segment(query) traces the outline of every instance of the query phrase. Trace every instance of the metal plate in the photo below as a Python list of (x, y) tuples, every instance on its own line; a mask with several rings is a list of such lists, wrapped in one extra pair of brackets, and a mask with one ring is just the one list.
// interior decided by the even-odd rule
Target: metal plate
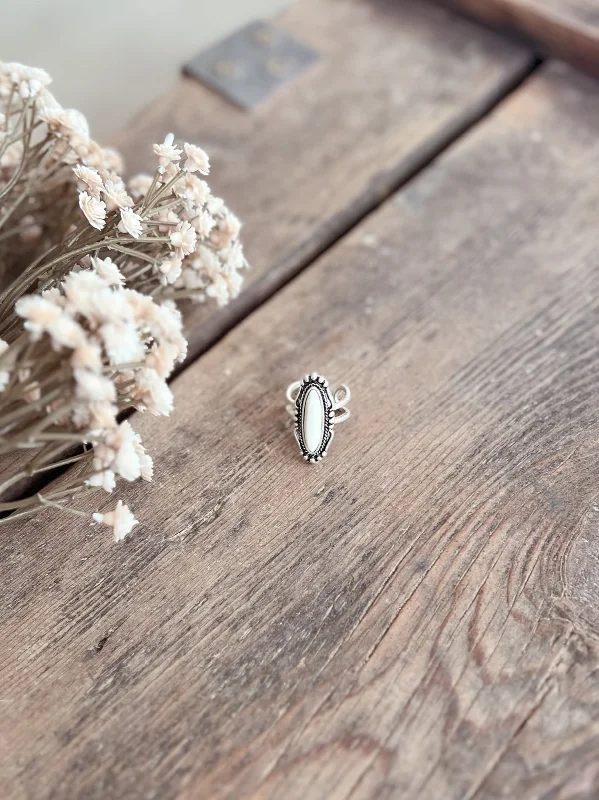
[(318, 54), (286, 33), (263, 21), (255, 21), (200, 54), (183, 67), (184, 73), (200, 81), (223, 95), (243, 109), (251, 109), (266, 100), (281, 86), (295, 78), (319, 58)]

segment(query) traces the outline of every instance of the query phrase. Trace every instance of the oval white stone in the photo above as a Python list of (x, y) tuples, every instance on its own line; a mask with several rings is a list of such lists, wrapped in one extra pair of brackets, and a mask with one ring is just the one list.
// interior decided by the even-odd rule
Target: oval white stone
[(316, 387), (311, 387), (307, 392), (303, 403), (302, 426), (302, 433), (305, 446), (309, 453), (315, 453), (321, 445), (324, 434), (325, 412), (323, 400), (321, 393)]

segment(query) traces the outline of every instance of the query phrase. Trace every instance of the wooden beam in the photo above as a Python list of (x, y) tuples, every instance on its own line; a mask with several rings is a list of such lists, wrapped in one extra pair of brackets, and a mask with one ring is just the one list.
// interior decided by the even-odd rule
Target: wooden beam
[[(597, 182), (588, 179), (599, 162), (598, 86), (565, 68), (551, 65), (532, 79), (446, 154), (181, 375), (175, 383), (178, 412), (169, 423), (139, 415), (135, 423), (158, 457), (154, 487), (131, 486), (123, 495), (144, 520), (143, 528), (117, 548), (103, 531), (51, 511), (44, 524), (24, 522), (2, 532), (1, 777), (6, 796), (225, 798), (483, 798), (594, 797), (599, 792), (597, 646), (597, 384), (599, 380), (599, 246), (596, 235)], [(353, 417), (339, 429), (326, 461), (310, 467), (301, 460), (283, 409), (285, 385), (312, 368), (351, 385)]]
[(542, 55), (556, 56), (599, 78), (599, 0), (441, 0), (442, 4), (459, 9), (502, 31), (517, 35), (530, 46), (537, 48)]

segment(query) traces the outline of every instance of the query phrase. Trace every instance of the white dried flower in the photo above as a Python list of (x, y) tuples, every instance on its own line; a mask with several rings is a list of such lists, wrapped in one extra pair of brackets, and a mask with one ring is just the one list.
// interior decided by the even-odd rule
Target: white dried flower
[(177, 163), (173, 162), (169, 162), (165, 167), (159, 167), (158, 170), (159, 178), (162, 184), (173, 182), (173, 187), (178, 182), (173, 179), (178, 178), (184, 174)]
[(163, 260), (159, 267), (159, 270), (164, 277), (165, 284), (174, 284), (181, 274), (182, 268), (182, 260), (174, 255)]
[(159, 158), (159, 165), (163, 168), (167, 167), (169, 163), (177, 162), (181, 158), (182, 150), (178, 149), (174, 144), (174, 135), (169, 133), (162, 144), (153, 144), (153, 150)]
[(101, 443), (96, 446), (94, 453), (93, 466), (96, 471), (110, 469), (128, 481), (133, 481), (141, 476), (141, 466), (138, 453), (140, 441), (128, 421), (124, 421), (116, 428), (108, 432)]
[(219, 307), (222, 307), (228, 303), (230, 299), (230, 293), (229, 286), (225, 278), (222, 274), (216, 274), (212, 279), (212, 281), (206, 290), (206, 295), (214, 299)]
[(46, 298), (38, 295), (26, 295), (18, 300), (15, 306), (15, 311), (17, 315), (25, 319), (24, 328), (30, 332), (33, 341), (39, 340), (43, 333), (48, 331), (50, 325), (62, 316), (63, 310), (52, 302)]
[(98, 375), (85, 369), (79, 369), (75, 368), (73, 371), (76, 383), (75, 396), (89, 403), (108, 404), (113, 403), (116, 399), (116, 390), (112, 381), (102, 375)]
[(240, 241), (235, 241), (234, 243), (225, 248), (220, 251), (220, 254), (226, 264), (229, 271), (234, 271), (246, 268), (248, 267)]
[(184, 270), (177, 285), (186, 289), (188, 294), (194, 302), (203, 302), (205, 299), (204, 291), (207, 284), (205, 278), (199, 271), (194, 268), (189, 268)]
[(112, 314), (112, 310), (106, 307), (106, 301), (110, 299), (113, 307), (118, 302), (116, 293), (110, 293), (108, 282), (94, 270), (83, 270), (69, 273), (61, 285), (64, 295), (64, 308), (74, 315), (80, 314), (97, 324), (100, 320), (104, 319), (106, 314)]
[(120, 174), (124, 171), (124, 162), (122, 156), (116, 149), (109, 147), (100, 147), (100, 153), (102, 169), (109, 174), (109, 177)]
[(73, 171), (82, 186), (79, 187), (82, 189), (86, 189), (94, 197), (99, 199), (101, 191), (104, 189), (104, 184), (101, 176), (97, 170), (83, 165), (78, 165), (73, 168)]
[(222, 249), (230, 245), (239, 235), (241, 228), (241, 224), (238, 218), (232, 212), (227, 212), (222, 219), (220, 219), (212, 231), (210, 236), (210, 240), (218, 249)]
[(104, 524), (113, 529), (115, 541), (118, 542), (123, 540), (132, 530), (134, 526), (138, 524), (138, 520), (134, 516), (127, 506), (123, 502), (119, 500), (114, 511), (103, 514), (97, 512), (92, 515), (93, 522)]
[(107, 178), (104, 183), (104, 196), (108, 211), (114, 210), (118, 208), (122, 209), (130, 207), (133, 203), (132, 199), (127, 193), (125, 185), (121, 178), (115, 175), (110, 178)]
[(142, 218), (130, 208), (122, 208), (120, 213), (121, 219), (118, 225), (118, 229), (122, 232), (126, 232), (136, 239), (140, 237), (142, 232)]
[(101, 231), (105, 225), (106, 213), (106, 207), (105, 203), (97, 198), (91, 196), (85, 191), (79, 192), (79, 205), (91, 226)]
[(213, 195), (211, 195), (206, 204), (207, 209), (213, 216), (217, 216), (221, 214), (225, 211), (225, 205), (223, 200)]
[(111, 470), (103, 470), (103, 471), (95, 473), (88, 479), (85, 482), (86, 485), (92, 487), (99, 487), (108, 493), (112, 493), (112, 492), (116, 485), (116, 478), (115, 473)]
[(52, 287), (48, 289), (41, 292), (41, 297), (59, 307), (63, 306), (63, 297), (60, 291), (57, 287)]
[(173, 397), (171, 392), (166, 383), (158, 374), (154, 369), (146, 368), (142, 368), (135, 373), (135, 384), (131, 391), (132, 396), (136, 402), (136, 408), (141, 411), (148, 411), (153, 414), (159, 416), (169, 416), (173, 409)]
[(186, 171), (183, 176), (178, 182), (174, 184), (173, 190), (176, 195), (187, 200), (197, 207), (203, 207), (210, 197), (210, 189), (207, 183), (196, 175)]
[(76, 389), (75, 393), (77, 398), (89, 403), (102, 404), (111, 404), (115, 402), (116, 398), (116, 390), (114, 384), (109, 378), (84, 369), (75, 368), (73, 372), (76, 383)]
[(142, 479), (148, 482), (151, 482), (153, 478), (153, 460), (146, 451), (143, 445), (139, 434), (134, 434), (134, 438), (133, 442), (136, 453), (139, 459), (140, 467), (140, 475)]
[(176, 362), (182, 360), (181, 352), (176, 344), (166, 342), (159, 345), (154, 343), (145, 361), (146, 366), (156, 371), (160, 377), (166, 380), (172, 372)]
[(136, 325), (130, 321), (104, 323), (99, 330), (109, 362), (114, 365), (134, 363), (143, 361), (146, 350)]
[(101, 278), (105, 280), (110, 286), (121, 286), (125, 284), (125, 279), (118, 267), (112, 260), (110, 257), (102, 259), (94, 257), (91, 262), (95, 270)]
[(108, 404), (102, 404), (94, 403), (90, 409), (90, 416), (89, 423), (91, 431), (105, 431), (118, 426), (118, 422), (117, 417), (118, 411), (115, 406)]
[(186, 221), (178, 222), (176, 229), (170, 233), (170, 240), (176, 254), (180, 257), (187, 255), (193, 252), (196, 246), (197, 239), (197, 235), (191, 224)]
[(70, 362), (73, 367), (78, 369), (91, 371), (100, 374), (102, 369), (102, 351), (98, 344), (87, 339), (83, 344), (74, 349)]
[(89, 126), (86, 118), (82, 113), (74, 109), (64, 109), (58, 104), (55, 106), (49, 105), (39, 114), (51, 131), (59, 137), (64, 137), (73, 149), (81, 149), (80, 154), (82, 158), (87, 155), (92, 144), (89, 139)]
[(67, 313), (63, 312), (60, 317), (49, 324), (47, 330), (51, 338), (52, 348), (57, 349), (64, 347), (71, 349), (75, 349), (86, 343), (86, 334), (82, 327)]
[(183, 168), (189, 172), (199, 171), (200, 173), (205, 175), (209, 174), (210, 168), (208, 156), (204, 150), (192, 144), (186, 143), (185, 142), (184, 147), (187, 158)]
[(243, 282), (241, 275), (237, 272), (226, 273), (226, 279), (229, 287), (230, 297), (233, 299), (239, 295)]
[(201, 211), (192, 219), (192, 224), (199, 237), (204, 239), (208, 237), (215, 226), (216, 223), (214, 217), (207, 211)]
[(199, 261), (196, 261), (196, 268), (202, 269), (207, 274), (209, 278), (214, 279), (221, 273), (221, 263), (217, 255), (210, 249), (201, 244), (198, 249)]
[(13, 85), (18, 91), (21, 98), (26, 99), (35, 97), (46, 86), (51, 82), (51, 78), (45, 70), (14, 62), (0, 65), (1, 69), (9, 78)]
[(144, 174), (137, 175), (129, 181), (127, 187), (134, 199), (138, 200), (146, 196), (152, 184), (153, 180), (152, 176)]

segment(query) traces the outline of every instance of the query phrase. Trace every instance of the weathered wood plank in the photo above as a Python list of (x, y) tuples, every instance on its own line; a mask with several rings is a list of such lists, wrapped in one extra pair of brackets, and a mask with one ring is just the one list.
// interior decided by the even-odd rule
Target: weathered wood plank
[(192, 358), (339, 237), (523, 77), (532, 66), (532, 57), (523, 49), (433, 5), (402, 0), (324, 0), (301, 0), (282, 13), (275, 22), (321, 54), (321, 61), (297, 82), (278, 93), (268, 106), (248, 115), (194, 80), (185, 79), (138, 117), (115, 141), (132, 171), (153, 167), (151, 145), (170, 130), (183, 139), (201, 143), (212, 157), (211, 183), (244, 220), (244, 242), (253, 267), (240, 301), (221, 312), (195, 307), (186, 315)]
[[(521, 49), (435, 6), (414, 7), (408, 0), (382, 2), (301, 0), (282, 14), (277, 22), (323, 54), (319, 66), (274, 99), (270, 106), (253, 114), (244, 113), (193, 80), (185, 80), (149, 108), (114, 141), (124, 153), (131, 171), (153, 167), (152, 142), (161, 140), (169, 129), (185, 139), (201, 142), (210, 152), (213, 166), (211, 185), (232, 205), (244, 221), (244, 242), (253, 267), (241, 298), (223, 311), (211, 306), (188, 308), (186, 316), (191, 360), (313, 258), (502, 95), (531, 68), (531, 56)], [(15, 458), (0, 458), (0, 483), (15, 472)], [(6, 490), (4, 501), (29, 493), (30, 480)]]
[[(136, 422), (159, 457), (155, 488), (132, 486), (125, 496), (147, 522), (123, 547), (112, 546), (102, 532), (52, 514), (44, 527), (23, 523), (3, 533), (0, 674), (2, 681), (0, 776), (9, 797), (352, 798), (596, 797), (599, 689), (597, 415), (599, 280), (595, 211), (599, 197), (599, 86), (557, 65), (537, 75), (417, 179), (176, 379), (178, 413), (167, 427), (146, 416)], [(314, 367), (353, 386), (353, 417), (338, 433), (328, 460), (312, 468), (301, 462), (283, 410), (286, 383)]]
[(440, 0), (443, 4), (459, 8), (493, 26), (503, 31), (517, 34), (533, 46), (539, 47), (543, 54), (551, 54), (564, 59), (595, 76), (599, 76), (599, 0)]

